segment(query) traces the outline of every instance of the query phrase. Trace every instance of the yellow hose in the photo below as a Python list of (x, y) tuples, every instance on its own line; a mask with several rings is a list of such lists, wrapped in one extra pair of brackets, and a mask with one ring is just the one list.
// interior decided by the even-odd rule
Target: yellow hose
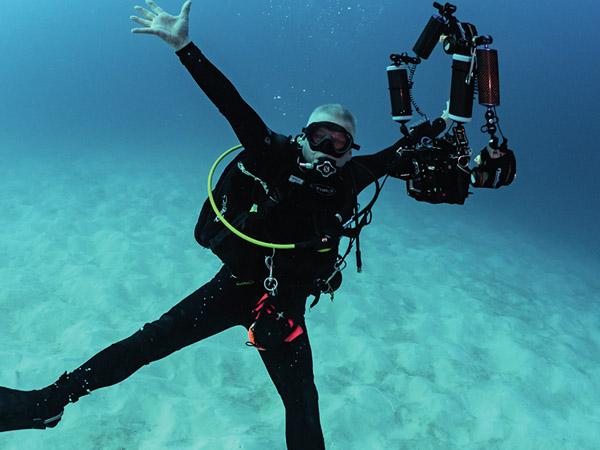
[(212, 189), (212, 181), (214, 173), (216, 169), (223, 159), (233, 152), (242, 147), (243, 146), (239, 144), (225, 151), (213, 164), (209, 172), (207, 184), (209, 201), (213, 210), (220, 221), (233, 233), (244, 240), (255, 245), (273, 249), (294, 249), (296, 248), (295, 244), (280, 244), (265, 242), (251, 237), (241, 232), (228, 222), (223, 216), (217, 206), (214, 199)]

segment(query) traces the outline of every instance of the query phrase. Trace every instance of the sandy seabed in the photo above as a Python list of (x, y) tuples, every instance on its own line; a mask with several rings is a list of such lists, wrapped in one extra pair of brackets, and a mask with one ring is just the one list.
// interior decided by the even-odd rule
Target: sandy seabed
[[(326, 444), (329, 450), (461, 449), (592, 450), (600, 444), (600, 261), (569, 251), (567, 245), (551, 245), (529, 230), (496, 228), (484, 218), (467, 224), (455, 210), (403, 200), (400, 209), (385, 195), (376, 208), (374, 222), (362, 236), (364, 271), (356, 274), (351, 255), (343, 286), (331, 304), (324, 296), (317, 308), (307, 312)], [(130, 335), (208, 280), (219, 267), (219, 261), (193, 241), (193, 227), (206, 190), (204, 168), (190, 170), (191, 160), (164, 160), (157, 154), (136, 161), (113, 154), (94, 159), (66, 154), (61, 157), (16, 158), (2, 168), (0, 264), (0, 385), (22, 389), (43, 387), (111, 343)], [(233, 449), (284, 449), (284, 409), (255, 350), (245, 347), (245, 330), (237, 327), (143, 368), (121, 384), (94, 392), (68, 408), (56, 429), (12, 432), (0, 435), (1, 450)]]

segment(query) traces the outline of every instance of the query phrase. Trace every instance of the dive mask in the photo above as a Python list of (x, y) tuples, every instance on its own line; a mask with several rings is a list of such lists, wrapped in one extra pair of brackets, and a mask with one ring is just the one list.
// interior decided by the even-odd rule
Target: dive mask
[(337, 157), (353, 149), (359, 150), (360, 146), (354, 143), (352, 135), (343, 127), (335, 123), (326, 121), (314, 122), (310, 124), (302, 130), (306, 137), (310, 147), (314, 151)]

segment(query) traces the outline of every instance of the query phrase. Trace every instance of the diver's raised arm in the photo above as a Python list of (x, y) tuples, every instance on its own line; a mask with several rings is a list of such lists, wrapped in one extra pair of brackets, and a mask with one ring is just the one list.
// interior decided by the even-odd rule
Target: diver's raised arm
[(173, 48), (198, 85), (229, 122), (240, 142), (247, 150), (263, 152), (267, 148), (270, 141), (271, 132), (260, 117), (243, 99), (233, 85), (206, 57), (190, 39), (188, 35), (191, 0), (184, 2), (179, 16), (173, 16), (165, 12), (153, 0), (145, 0), (150, 10), (138, 6), (134, 7), (142, 17), (132, 16), (131, 19), (144, 27), (131, 29), (133, 33), (153, 34), (161, 38)]

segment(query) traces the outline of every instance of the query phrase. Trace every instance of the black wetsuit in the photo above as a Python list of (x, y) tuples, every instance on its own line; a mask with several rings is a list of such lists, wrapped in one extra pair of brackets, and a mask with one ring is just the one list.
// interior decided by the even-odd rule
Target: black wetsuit
[[(234, 326), (241, 325), (248, 328), (254, 319), (252, 311), (261, 295), (265, 292), (259, 272), (255, 273), (256, 282), (251, 282), (247, 277), (234, 276), (230, 267), (223, 266), (213, 279), (181, 301), (157, 320), (146, 324), (131, 336), (104, 349), (72, 373), (89, 391), (120, 382), (145, 365), (162, 358), (184, 347)], [(276, 349), (259, 353), (284, 403), (286, 414), (286, 441), (289, 450), (315, 450), (325, 448), (319, 417), (317, 390), (313, 380), (311, 348), (304, 321), (304, 307), (309, 291), (302, 287), (314, 276), (320, 275), (323, 270), (331, 270), (332, 256), (338, 254), (334, 250), (323, 257), (313, 251), (289, 252), (276, 261), (276, 267), (281, 278), (277, 297), (282, 299), (283, 308), (303, 326), (305, 332), (293, 341)], [(272, 155), (271, 140), (275, 136), (255, 112), (240, 96), (232, 84), (204, 56), (192, 42), (177, 53), (200, 87), (230, 123), (246, 152), (254, 152), (259, 162), (263, 157), (288, 159), (296, 157), (297, 146), (290, 142), (288, 153), (285, 149), (277, 155)], [(314, 215), (307, 219), (306, 211), (298, 206), (302, 199), (292, 198), (277, 207), (272, 216), (273, 242), (297, 241), (313, 233)], [(342, 173), (357, 192), (385, 173), (394, 155), (394, 146), (372, 155), (356, 157), (345, 165)], [(259, 253), (255, 262), (265, 270)], [(367, 167), (368, 171), (361, 168), (357, 162)], [(315, 198), (309, 204), (315, 204)]]

